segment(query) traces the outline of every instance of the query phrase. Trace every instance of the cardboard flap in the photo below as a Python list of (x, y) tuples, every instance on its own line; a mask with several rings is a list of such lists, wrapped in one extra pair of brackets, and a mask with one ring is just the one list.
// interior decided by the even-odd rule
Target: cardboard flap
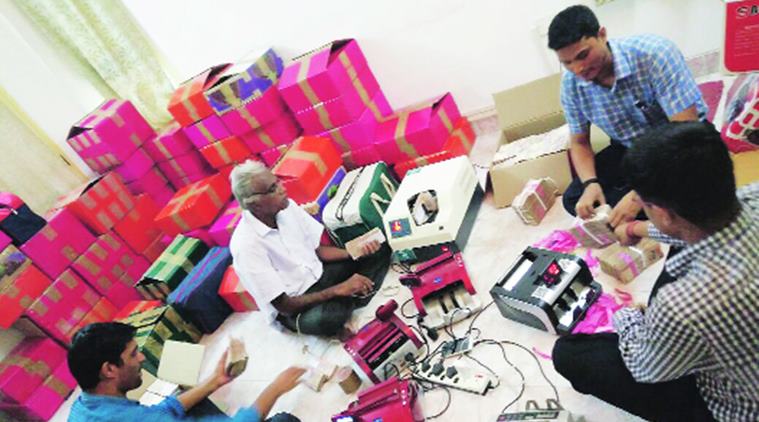
[(503, 141), (508, 142), (529, 135), (546, 131), (559, 126), (564, 123), (563, 112), (560, 101), (561, 74), (557, 73), (498, 93), (493, 95), (500, 126), (505, 135)]

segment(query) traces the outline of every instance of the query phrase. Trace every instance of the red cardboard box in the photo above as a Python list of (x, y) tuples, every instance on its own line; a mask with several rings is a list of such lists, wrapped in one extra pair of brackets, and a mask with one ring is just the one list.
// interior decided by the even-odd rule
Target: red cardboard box
[(185, 127), (208, 116), (212, 115), (214, 111), (203, 93), (208, 88), (214, 84), (218, 79), (219, 74), (225, 71), (232, 64), (224, 63), (213, 67), (205, 71), (180, 85), (169, 100), (168, 110), (179, 124)]
[(175, 192), (167, 177), (162, 173), (158, 167), (152, 167), (147, 173), (137, 180), (127, 184), (127, 187), (133, 195), (138, 195), (143, 194), (148, 196), (157, 204), (161, 206), (166, 204)]
[(26, 256), (11, 246), (7, 246), (0, 254), (0, 301), (0, 327), (4, 329), (10, 328), (33, 302), (40, 297), (45, 290), (49, 287), (52, 281), (28, 260)]
[(132, 301), (123, 307), (114, 315), (112, 320), (117, 321), (125, 319), (133, 314), (142, 312), (162, 306), (163, 306), (163, 302), (159, 300), (139, 300), (137, 301)]
[[(74, 335), (81, 329), (90, 324), (98, 322), (107, 322), (114, 321), (114, 316), (118, 313), (118, 308), (110, 301), (103, 296), (96, 304), (70, 332), (69, 337), (73, 339)], [(123, 305), (127, 306), (134, 301), (129, 301)]]
[(114, 226), (114, 231), (130, 246), (132, 250), (140, 254), (146, 249), (158, 238), (164, 234), (154, 221), (156, 216), (160, 212), (160, 207), (148, 196), (143, 194), (138, 196), (135, 200), (135, 207), (128, 213), (126, 217)]
[(200, 149), (200, 153), (211, 166), (216, 169), (221, 169), (229, 165), (233, 165), (243, 162), (253, 155), (242, 140), (234, 135), (216, 142), (208, 145)]
[(70, 373), (66, 360), (64, 360), (42, 384), (36, 388), (29, 398), (19, 405), (1, 405), (0, 410), (13, 417), (19, 420), (28, 421), (47, 421), (51, 419), (66, 399), (77, 386), (77, 382)]
[(116, 223), (125, 217), (134, 205), (134, 197), (118, 174), (110, 172), (100, 178), (81, 186), (68, 194), (63, 196), (58, 199), (53, 209), (65, 208), (69, 210), (95, 234), (103, 234), (111, 230)]
[(226, 301), (235, 312), (240, 312), (255, 311), (259, 309), (252, 295), (242, 286), (238, 277), (233, 267), (229, 266), (224, 275), (218, 291), (219, 295)]
[(228, 181), (224, 174), (218, 174), (181, 188), (164, 208), (158, 214), (155, 219), (159, 227), (170, 236), (186, 232), (194, 229), (208, 226), (214, 220), (231, 196), (231, 189)]
[(453, 125), (461, 116), (451, 94), (448, 93), (433, 102), (426, 102), (421, 105), (412, 106), (398, 112), (392, 117), (381, 123), (377, 129), (375, 147), (384, 161), (391, 164), (438, 152), (448, 138), (453, 129)]
[(66, 351), (52, 340), (47, 338), (27, 338), (17, 345), (0, 363), (0, 394), (3, 404), (15, 404), (22, 403), (29, 398), (40, 385), (52, 374), (53, 370), (60, 366), (66, 359)]
[(273, 172), (282, 182), (290, 198), (300, 204), (306, 203), (316, 200), (323, 188), (342, 164), (341, 155), (329, 139), (309, 136), (305, 136), (298, 139), (275, 166)]
[(81, 254), (94, 242), (95, 238), (74, 215), (67, 207), (60, 210), (50, 218), (47, 225), (20, 247), (21, 251), (27, 256), (47, 275), (52, 279), (57, 277)]

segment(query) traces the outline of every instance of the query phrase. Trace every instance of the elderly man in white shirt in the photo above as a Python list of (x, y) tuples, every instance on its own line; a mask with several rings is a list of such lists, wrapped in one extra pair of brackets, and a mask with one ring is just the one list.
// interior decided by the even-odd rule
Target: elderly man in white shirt
[(251, 293), (269, 322), (277, 321), (290, 330), (300, 333), (324, 336), (342, 336), (348, 333), (345, 325), (355, 308), (366, 305), (382, 283), (389, 264), (389, 248), (376, 242), (364, 244), (362, 257), (354, 262), (345, 249), (319, 244), (324, 227), (290, 199), (279, 180), (260, 162), (248, 160), (234, 169), (229, 176), (235, 198), (243, 209), (243, 217), (233, 233), (230, 243), (233, 265), (243, 286)]

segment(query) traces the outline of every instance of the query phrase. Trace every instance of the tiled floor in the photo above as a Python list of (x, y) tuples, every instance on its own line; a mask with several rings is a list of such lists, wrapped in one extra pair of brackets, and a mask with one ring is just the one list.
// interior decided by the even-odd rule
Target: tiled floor
[[(337, 365), (349, 365), (350, 358), (338, 343), (312, 338), (302, 338), (275, 330), (267, 325), (260, 313), (233, 314), (217, 332), (204, 338), (202, 343), (207, 345), (203, 375), (208, 374), (223, 352), (228, 337), (234, 335), (244, 339), (251, 359), (248, 369), (239, 378), (215, 393), (214, 397), (224, 402), (234, 409), (251, 404), (257, 395), (279, 371), (292, 364), (306, 364), (318, 355)], [(496, 209), (489, 194), (485, 200), (464, 253), (465, 261), (481, 302), (485, 304), (490, 301), (489, 290), (506, 268), (524, 248), (549, 234), (552, 230), (567, 227), (573, 222), (558, 202), (538, 227), (525, 226), (510, 208)], [(504, 362), (499, 349), (482, 344), (473, 350), (472, 355), (492, 368), (500, 378), (500, 386), (482, 397), (454, 390), (449, 410), (437, 420), (494, 421), (500, 410), (515, 397), (520, 388), (520, 376)], [(328, 383), (319, 394), (303, 386), (298, 387), (279, 401), (273, 411), (290, 411), (305, 421), (328, 421), (332, 415), (344, 409), (353, 398), (345, 395), (336, 383)], [(475, 326), (481, 329), (481, 337), (518, 342), (526, 347), (549, 353), (557, 337), (502, 318), (494, 305), (479, 317)], [(566, 381), (554, 371), (550, 361), (539, 359), (546, 374), (557, 387), (562, 405), (574, 414), (583, 416), (588, 421), (633, 421), (638, 419), (596, 399), (575, 392)], [(526, 399), (533, 399), (541, 403), (553, 396), (552, 390), (540, 374), (535, 362), (527, 353), (513, 346), (506, 346), (507, 357), (525, 374), (526, 388), (522, 398), (512, 409), (523, 408)], [(630, 292), (636, 301), (645, 302), (654, 280), (663, 267), (660, 261), (628, 285), (622, 285), (601, 272), (597, 277), (607, 292), (617, 288)], [(473, 162), (486, 167), (496, 147), (497, 133), (480, 135), (472, 155)], [(423, 397), (422, 404), (425, 414), (432, 415), (443, 409), (447, 398), (442, 390), (436, 390)], [(360, 325), (371, 319), (375, 308), (389, 299), (381, 290), (370, 304), (354, 315), (354, 322)], [(402, 286), (394, 298), (400, 303), (410, 297), (409, 290)], [(398, 274), (389, 272), (383, 286), (398, 285)], [(73, 396), (53, 420), (64, 421)], [(453, 327), (456, 332), (466, 330), (467, 321)]]

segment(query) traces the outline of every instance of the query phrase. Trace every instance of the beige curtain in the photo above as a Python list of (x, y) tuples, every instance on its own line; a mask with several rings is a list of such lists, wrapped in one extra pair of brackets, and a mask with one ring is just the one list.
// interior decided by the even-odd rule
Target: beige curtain
[(43, 214), (53, 204), (56, 198), (85, 182), (87, 178), (76, 167), (67, 161), (59, 147), (31, 122), (6, 93), (0, 88), (0, 151), (0, 191), (12, 192), (21, 197), (36, 213)]
[(170, 116), (166, 110), (166, 105), (173, 90), (171, 83), (164, 71), (159, 57), (149, 39), (120, 0), (13, 0), (16, 4), (54, 44), (71, 54), (77, 61), (82, 73), (106, 98), (116, 97), (130, 100), (154, 126), (160, 127), (169, 122)]

